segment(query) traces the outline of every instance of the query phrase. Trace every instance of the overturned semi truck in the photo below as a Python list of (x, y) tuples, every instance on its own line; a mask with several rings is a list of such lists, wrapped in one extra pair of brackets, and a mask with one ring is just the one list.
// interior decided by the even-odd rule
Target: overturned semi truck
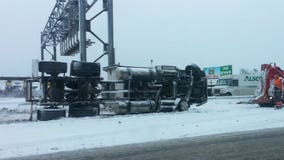
[[(207, 101), (207, 81), (204, 72), (196, 65), (188, 65), (184, 69), (180, 69), (175, 66), (164, 65), (152, 67), (119, 66), (115, 62), (114, 36), (113, 21), (113, 0), (57, 0), (52, 12), (44, 29), (41, 33), (41, 60), (33, 65), (33, 71), (41, 73), (39, 75), (35, 74), (32, 79), (26, 81), (25, 85), (26, 101), (31, 103), (31, 119), (35, 119), (32, 116), (33, 106), (37, 104), (37, 120), (49, 120), (67, 116), (72, 117), (79, 117), (100, 115), (102, 109), (109, 109), (118, 114), (145, 113), (168, 111), (183, 111), (188, 109), (190, 105), (195, 103), (201, 105)], [(106, 14), (107, 30), (107, 41), (97, 35), (93, 30), (93, 21), (98, 20), (97, 17), (105, 13)], [(103, 52), (98, 58), (91, 62), (87, 60), (87, 49), (95, 42), (102, 44)], [(101, 79), (101, 67), (98, 61), (106, 55), (108, 56), (108, 66), (104, 68), (108, 75), (108, 80)], [(80, 53), (80, 60), (72, 61), (68, 67), (67, 63), (57, 61), (58, 53), (62, 56), (73, 56)], [(96, 11), (102, 7), (98, 14), (86, 14), (97, 4)], [(36, 82), (40, 87), (40, 92), (35, 93), (34, 87)], [(52, 58), (46, 61), (46, 54)]]
[[(207, 80), (203, 71), (196, 65), (188, 65), (184, 69), (180, 69), (175, 66), (170, 66), (164, 65), (152, 67), (144, 67), (122, 66), (117, 65), (107, 69), (111, 80), (103, 80), (100, 76), (100, 63), (72, 61), (70, 67), (70, 75), (66, 75), (67, 69), (67, 63), (50, 61), (42, 61), (38, 63), (38, 69), (44, 76), (35, 77), (26, 81), (26, 101), (39, 105), (44, 107), (37, 110), (37, 120), (47, 120), (56, 119), (67, 115), (70, 117), (80, 117), (100, 115), (100, 109), (106, 109), (111, 110), (116, 114), (150, 113), (154, 112), (187, 111), (191, 104), (201, 105), (207, 102)], [(42, 93), (39, 97), (35, 98), (32, 88), (33, 83), (40, 83)]]

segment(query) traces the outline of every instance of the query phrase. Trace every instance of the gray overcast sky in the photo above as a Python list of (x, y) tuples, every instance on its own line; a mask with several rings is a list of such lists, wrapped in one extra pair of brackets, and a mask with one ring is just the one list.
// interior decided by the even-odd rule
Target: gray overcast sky
[[(182, 68), (188, 64), (195, 63), (203, 67), (217, 66), (231, 64), (233, 65), (234, 73), (237, 74), (240, 68), (260, 68), (261, 63), (268, 63), (275, 62), (284, 69), (284, 0), (278, 0), (166, 0), (114, 0), (116, 61), (121, 64), (126, 65), (149, 66), (151, 58), (155, 64), (163, 64), (176, 65)], [(15, 75), (31, 75), (31, 60), (36, 59), (40, 57), (40, 34), (54, 5), (55, 0), (14, 0), (14, 1), (1, 1), (0, 17), (1, 21), (0, 40), (0, 76)], [(101, 54), (101, 47), (98, 42), (95, 46), (88, 49), (88, 60), (93, 60)], [(94, 24), (94, 30), (100, 32), (99, 34), (104, 38), (104, 29), (105, 25)], [(107, 58), (100, 60), (105, 67)], [(70, 58), (78, 60), (78, 56)], [(71, 60), (62, 57), (61, 60)]]

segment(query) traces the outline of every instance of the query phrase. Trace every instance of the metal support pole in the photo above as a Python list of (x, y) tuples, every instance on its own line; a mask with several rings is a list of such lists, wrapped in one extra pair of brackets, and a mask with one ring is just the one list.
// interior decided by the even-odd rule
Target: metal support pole
[(43, 40), (43, 33), (41, 33), (41, 61), (45, 60), (44, 59), (44, 53)]
[(80, 40), (80, 46), (79, 44), (80, 51), (80, 55), (81, 61), (87, 61), (87, 55), (86, 38), (86, 5), (85, 0), (78, 0), (79, 2), (79, 24)]
[(44, 49), (42, 45), (41, 47), (41, 61), (45, 60), (44, 59)]
[[(44, 61), (44, 48), (45, 47), (41, 46), (41, 61)], [(43, 71), (41, 74), (42, 78), (44, 75)]]
[(52, 58), (55, 62), (57, 59), (57, 54), (56, 41), (55, 36), (53, 39), (53, 54)]
[(114, 40), (113, 22), (113, 0), (107, 0), (107, 4), (108, 20), (108, 31), (109, 35), (108, 40), (108, 65), (111, 66), (115, 65), (115, 61)]

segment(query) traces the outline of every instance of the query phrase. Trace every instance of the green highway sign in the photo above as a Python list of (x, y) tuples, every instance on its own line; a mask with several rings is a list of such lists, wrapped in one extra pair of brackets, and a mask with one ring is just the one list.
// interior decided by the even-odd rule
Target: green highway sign
[(225, 66), (221, 66), (220, 69), (220, 77), (232, 75), (232, 65), (229, 65)]

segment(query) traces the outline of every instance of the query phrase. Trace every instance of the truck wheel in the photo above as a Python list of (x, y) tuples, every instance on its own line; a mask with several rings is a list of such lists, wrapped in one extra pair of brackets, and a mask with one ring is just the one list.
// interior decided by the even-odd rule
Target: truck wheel
[(193, 76), (195, 81), (197, 81), (201, 79), (201, 76), (202, 78), (204, 74), (203, 72), (200, 68), (200, 67), (195, 64), (191, 64), (191, 65), (186, 66), (185, 70), (186, 74), (190, 75), (190, 74), (192, 70), (192, 74)]
[(46, 73), (52, 75), (57, 75), (61, 73), (66, 73), (67, 71), (67, 63), (62, 62), (50, 61), (40, 61), (38, 65), (40, 66), (38, 66), (39, 72), (41, 72)]
[(99, 77), (100, 75), (100, 65), (99, 63), (85, 62), (72, 61), (71, 64), (71, 76), (77, 76), (81, 77), (79, 76), (86, 77), (92, 77), (90, 76)]
[(45, 108), (43, 109), (38, 109), (37, 112), (37, 120), (42, 121), (54, 120), (59, 119), (63, 117), (65, 117), (66, 113), (66, 109), (64, 109), (52, 108), (52, 109)]
[(226, 96), (232, 96), (232, 93), (229, 92), (224, 95)]
[(69, 117), (77, 117), (75, 118), (82, 117), (92, 117), (94, 116), (99, 115), (99, 111), (98, 107), (89, 106), (79, 107), (74, 106), (70, 106), (69, 109)]

